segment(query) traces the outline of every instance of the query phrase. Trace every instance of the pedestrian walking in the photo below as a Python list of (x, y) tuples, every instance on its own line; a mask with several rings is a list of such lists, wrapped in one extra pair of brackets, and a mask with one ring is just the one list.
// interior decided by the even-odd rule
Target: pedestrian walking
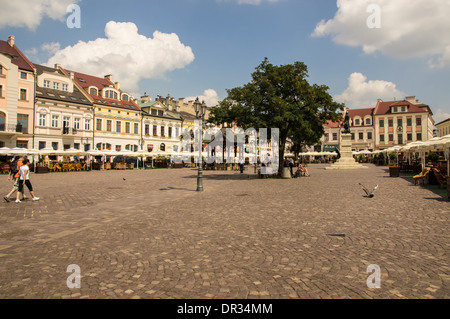
[(244, 159), (241, 159), (239, 163), (240, 169), (240, 173), (243, 173), (244, 171), (244, 163), (245, 163)]
[[(19, 170), (20, 168), (23, 164), (24, 157), (20, 156), (17, 156), (11, 165), (10, 170), (10, 172), (8, 176), (7, 181), (13, 180), (14, 182), (13, 187), (9, 193), (5, 196), (4, 195), (4, 199), (6, 202), (10, 202), (10, 199), (14, 192), (18, 191), (19, 189), (19, 180), (20, 174)], [(27, 196), (26, 198), (22, 192), (22, 200), (27, 199)]]
[(19, 173), (19, 188), (16, 197), (16, 203), (20, 203), (21, 202), (19, 199), (19, 194), (24, 192), (24, 185), (26, 185), (32, 197), (32, 200), (36, 201), (40, 199), (34, 195), (33, 188), (31, 183), (29, 177), (30, 170), (28, 164), (29, 163), (28, 159), (24, 159), (22, 164), (24, 165), (20, 166)]
[(290, 158), (289, 161), (288, 165), (289, 165), (291, 177), (294, 176), (293, 168), (294, 166), (294, 162), (292, 158)]

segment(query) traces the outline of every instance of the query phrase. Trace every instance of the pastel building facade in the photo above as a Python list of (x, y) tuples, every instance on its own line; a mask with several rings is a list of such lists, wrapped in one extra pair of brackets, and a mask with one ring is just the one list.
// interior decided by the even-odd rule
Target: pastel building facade
[(84, 94), (74, 85), (73, 81), (74, 73), (65, 74), (59, 67), (52, 68), (36, 64), (37, 74), (36, 96), (35, 119), (36, 117), (35, 130), (35, 140), (36, 148), (40, 150), (45, 149), (52, 149), (56, 151), (75, 149), (82, 151), (88, 151), (92, 150), (94, 136), (93, 125), (93, 111), (92, 104)]
[(0, 147), (10, 147), (33, 148), (34, 111), (35, 83), (36, 70), (34, 66), (19, 49), (15, 44), (15, 40), (14, 36), (10, 36), (7, 41), (0, 41)]

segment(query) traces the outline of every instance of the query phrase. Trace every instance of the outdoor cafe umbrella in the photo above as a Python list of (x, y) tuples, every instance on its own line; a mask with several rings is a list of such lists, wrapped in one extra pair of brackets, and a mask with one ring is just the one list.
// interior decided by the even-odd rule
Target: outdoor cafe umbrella
[(1, 147), (3, 148), (0, 148), (0, 155), (9, 155), (10, 153), (10, 148), (5, 147)]

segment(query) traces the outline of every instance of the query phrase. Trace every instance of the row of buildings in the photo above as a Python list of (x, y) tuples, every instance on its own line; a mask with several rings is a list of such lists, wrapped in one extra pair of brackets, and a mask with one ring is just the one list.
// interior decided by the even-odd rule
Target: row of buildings
[[(136, 151), (140, 150), (169, 154), (173, 151), (177, 152), (182, 129), (194, 129), (195, 113), (192, 101), (158, 96), (153, 102), (147, 94), (136, 100), (121, 89), (119, 82), (114, 82), (111, 74), (101, 77), (89, 75), (66, 69), (60, 65), (48, 66), (33, 64), (19, 49), (15, 44), (15, 38), (11, 35), (7, 41), (0, 41), (0, 147), (14, 147), (57, 150), (76, 149), (85, 151), (96, 150)], [(425, 141), (433, 137), (434, 123), (430, 106), (421, 103), (414, 97), (407, 97), (401, 101), (385, 101), (379, 100), (374, 108), (354, 109), (346, 109), (350, 117), (353, 146), (354, 151), (383, 149), (416, 141)], [(324, 126), (326, 134), (322, 137), (321, 144), (313, 147), (314, 151), (334, 151), (340, 145), (341, 123), (327, 122)]]
[(121, 90), (119, 82), (114, 82), (111, 75), (97, 77), (65, 69), (60, 65), (49, 67), (31, 63), (15, 44), (15, 38), (11, 35), (7, 41), (0, 41), (0, 147), (61, 150), (76, 149), (84, 151), (99, 150), (133, 151), (144, 150), (169, 154), (177, 149), (182, 129), (193, 129), (195, 120), (194, 101), (176, 100), (169, 96), (165, 98), (159, 96), (153, 101), (146, 94), (136, 101), (129, 94)]
[[(348, 112), (350, 120), (350, 129), (352, 137), (352, 150), (357, 151), (370, 150), (368, 151), (382, 150), (395, 146), (399, 146), (418, 141), (426, 141), (434, 137), (434, 121), (432, 117), (433, 113), (428, 105), (420, 103), (415, 96), (411, 96), (399, 101), (383, 101), (379, 99), (374, 108), (352, 109), (345, 109), (344, 114)], [(316, 151), (332, 151), (339, 147), (340, 136), (342, 124), (330, 121), (325, 124), (325, 134), (321, 141), (321, 145), (316, 146)]]

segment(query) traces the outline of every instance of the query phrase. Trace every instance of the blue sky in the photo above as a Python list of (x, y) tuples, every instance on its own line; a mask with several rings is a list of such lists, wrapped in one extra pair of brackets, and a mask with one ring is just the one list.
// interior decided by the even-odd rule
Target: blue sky
[[(99, 76), (112, 73), (115, 81), (120, 81), (123, 89), (138, 97), (145, 92), (153, 98), (170, 93), (174, 98), (201, 96), (210, 104), (226, 97), (226, 90), (247, 83), (256, 66), (266, 57), (274, 64), (288, 64), (298, 61), (305, 62), (309, 68), (310, 82), (329, 86), (331, 94), (340, 102), (344, 102), (351, 108), (375, 107), (377, 97), (386, 100), (401, 99), (414, 94), (422, 103), (429, 104), (438, 122), (450, 116), (450, 19), (450, 3), (442, 0), (399, 0), (394, 2), (387, 0), (343, 0), (339, 2), (328, 0), (179, 0), (153, 1), (60, 0), (57, 4), (43, 0), (23, 0), (12, 3), (8, 0), (0, 0), (0, 38), (5, 41), (9, 35), (14, 35), (18, 46), (33, 62), (45, 64), (59, 63), (64, 67)], [(70, 14), (65, 10), (71, 2), (80, 6), (81, 28), (68, 28), (66, 21)], [(365, 10), (372, 2), (380, 7), (381, 28), (369, 28), (366, 21), (375, 13)], [(132, 40), (125, 40), (130, 33)], [(159, 30), (159, 37), (153, 34)]]

